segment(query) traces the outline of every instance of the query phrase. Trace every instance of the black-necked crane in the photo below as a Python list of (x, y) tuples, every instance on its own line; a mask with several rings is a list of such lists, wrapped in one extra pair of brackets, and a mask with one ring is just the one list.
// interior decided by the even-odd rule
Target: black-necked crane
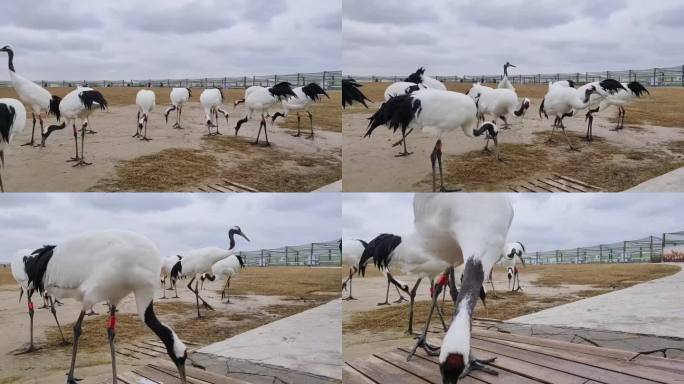
[(237, 122), (235, 129), (235, 134), (237, 137), (240, 127), (249, 120), (255, 112), (260, 114), (261, 120), (257, 137), (254, 144), (258, 144), (262, 129), (264, 130), (266, 141), (265, 146), (271, 146), (268, 140), (267, 127), (265, 116), (274, 105), (278, 102), (296, 96), (289, 82), (281, 82), (269, 88), (255, 86), (246, 90), (244, 102), (247, 109), (247, 116)]
[[(19, 100), (8, 98), (2, 98), (0, 101), (0, 169), (4, 168), (5, 160), (5, 151), (12, 141), (15, 136), (23, 130), (26, 122), (26, 111), (24, 106)], [(0, 171), (0, 191), (5, 192), (2, 176), (2, 172)]]
[[(219, 122), (218, 117), (219, 113), (223, 115), (226, 120), (226, 124), (228, 125), (229, 113), (224, 110), (224, 95), (222, 90), (218, 88), (205, 89), (200, 96), (200, 102), (203, 108), (205, 114), (206, 124), (209, 133), (206, 136), (222, 135), (219, 130)], [(216, 128), (216, 132), (212, 133), (211, 128)]]
[[(27, 304), (30, 321), (30, 344), (26, 351), (20, 353), (20, 354), (29, 353), (37, 350), (34, 344), (34, 334), (33, 330), (34, 326), (34, 304), (31, 299), (31, 288), (29, 288), (28, 279), (25, 268), (25, 260), (34, 252), (29, 249), (21, 249), (15, 253), (11, 263), (11, 272), (15, 280), (20, 285), (20, 293), (19, 300), (20, 302), (24, 291), (27, 293)], [(60, 324), (56, 315), (55, 302), (52, 297), (46, 295), (47, 299), (50, 304), (50, 309), (58, 328), (62, 341), (61, 345), (66, 345), (67, 342), (63, 335)], [(44, 301), (46, 298), (44, 295)]]
[(221, 301), (225, 298), (227, 303), (230, 303), (228, 291), (230, 287), (231, 279), (237, 276), (243, 268), (245, 268), (244, 257), (238, 254), (234, 254), (216, 263), (212, 267), (212, 275), (219, 278), (224, 278), (226, 281), (223, 287), (221, 295)]
[(279, 112), (275, 113), (272, 118), (272, 123), (279, 117), (283, 117), (287, 118), (290, 112), (296, 111), (298, 132), (293, 136), (297, 137), (301, 136), (300, 124), (301, 122), (300, 114), (301, 110), (309, 115), (311, 134), (307, 137), (312, 140), (314, 136), (313, 123), (313, 116), (309, 109), (311, 104), (321, 101), (323, 95), (329, 99), (330, 98), (326, 91), (317, 84), (315, 83), (311, 83), (303, 87), (299, 87), (292, 89), (296, 96), (282, 100), (281, 104), (282, 104), (284, 111), (283, 113)]
[[(250, 242), (248, 237), (244, 234), (239, 226), (235, 226), (228, 231), (228, 235), (230, 243), (228, 249), (224, 249), (216, 247), (209, 247), (193, 250), (183, 255), (183, 259), (172, 268), (171, 275), (173, 279), (177, 279), (181, 277), (189, 277), (191, 278), (187, 286), (190, 291), (194, 293), (196, 297), (197, 317), (201, 318), (199, 306), (200, 299), (204, 306), (210, 310), (214, 310), (199, 294), (199, 278), (202, 273), (212, 273), (212, 266), (219, 261), (224, 259), (234, 254), (235, 240), (235, 235), (241, 236)], [(191, 287), (193, 282), (195, 282), (195, 288)]]
[[(136, 104), (138, 108), (136, 132), (132, 137), (139, 138), (143, 141), (148, 141), (152, 140), (147, 137), (147, 127), (150, 113), (153, 111), (156, 105), (156, 98), (155, 93), (151, 90), (140, 90), (136, 96)], [(144, 135), (143, 132), (143, 127), (144, 129)]]
[(184, 129), (181, 125), (181, 119), (183, 106), (188, 102), (192, 96), (192, 92), (190, 88), (173, 88), (170, 94), (170, 98), (172, 106), (165, 110), (165, 119), (168, 124), (168, 116), (172, 111), (176, 111), (176, 122), (173, 126), (174, 129)]
[(117, 306), (122, 299), (132, 293), (135, 297), (139, 318), (162, 340), (169, 356), (179, 371), (181, 382), (185, 384), (185, 361), (187, 357), (187, 351), (185, 346), (170, 327), (160, 322), (154, 312), (153, 301), (158, 282), (162, 259), (156, 246), (149, 239), (134, 232), (115, 230), (106, 230), (86, 233), (71, 238), (56, 246), (50, 245), (35, 250), (25, 262), (29, 288), (61, 298), (72, 298), (80, 302), (82, 307), (74, 328), (74, 336), (71, 363), (67, 379), (67, 384), (77, 384), (74, 373), (79, 340), (82, 329), (82, 323), (87, 309), (100, 302), (107, 302), (109, 306), (109, 318), (107, 322), (107, 332), (112, 362), (113, 383), (117, 381), (115, 341), (117, 318)]
[(618, 115), (617, 124), (613, 131), (618, 131), (624, 128), (624, 119), (626, 112), (624, 106), (633, 100), (642, 97), (645, 93), (650, 95), (649, 91), (640, 83), (635, 81), (628, 83), (620, 83), (616, 80), (612, 79), (607, 79), (600, 82), (589, 83), (579, 89), (583, 89), (588, 86), (592, 86), (596, 87), (597, 91), (590, 99), (590, 103), (589, 110), (586, 115), (586, 119), (588, 123), (586, 140), (592, 141), (593, 125), (593, 114), (603, 111), (611, 106), (616, 106), (618, 109)]
[[(437, 138), (435, 146), (430, 156), (432, 166), (433, 184), (433, 192), (437, 191), (435, 164), (439, 166), (440, 184), (439, 191), (448, 191), (444, 184), (442, 165), (442, 139), (444, 135), (455, 130), (461, 129), (467, 136), (472, 137), (487, 132), (493, 137), (497, 136), (498, 129), (495, 129), (495, 124), (489, 123), (477, 128), (477, 107), (475, 101), (466, 95), (456, 92), (427, 89), (417, 91), (409, 95), (402, 95), (394, 97), (382, 104), (380, 108), (369, 120), (369, 124), (365, 137), (370, 137), (375, 128), (385, 125), (394, 130), (401, 129), (403, 138), (405, 138), (407, 128), (414, 129), (419, 129)], [(405, 139), (403, 154), (410, 154), (406, 149)]]
[(351, 106), (355, 102), (361, 103), (364, 107), (368, 108), (366, 101), (373, 102), (363, 94), (360, 89), (363, 86), (354, 79), (349, 79), (342, 79), (342, 105), (345, 109), (347, 105)]
[[(60, 125), (51, 125), (42, 135), (42, 144), (44, 145), (51, 133), (57, 130), (62, 130), (67, 126), (72, 125), (75, 145), (75, 157), (71, 158), (68, 162), (76, 162), (75, 166), (85, 166), (93, 164), (85, 161), (85, 154), (84, 149), (85, 137), (89, 124), (89, 118), (94, 112), (98, 108), (103, 111), (107, 110), (107, 101), (101, 93), (91, 88), (84, 87), (80, 87), (66, 95), (61, 101), (59, 105), (60, 112), (65, 121)], [(78, 131), (75, 124), (77, 120), (81, 121), (81, 154), (79, 157), (78, 148)]]
[(166, 281), (168, 277), (171, 286), (168, 290), (175, 289), (175, 298), (179, 298), (177, 291), (176, 280), (171, 278), (171, 271), (176, 264), (182, 260), (182, 255), (176, 255), (167, 257), (162, 260), (161, 275), (161, 282), (163, 295), (162, 299), (166, 299), (165, 293), (166, 289)]
[(547, 119), (549, 115), (554, 117), (554, 122), (551, 134), (546, 142), (551, 142), (556, 128), (561, 128), (571, 150), (579, 150), (572, 145), (565, 131), (565, 126), (563, 123), (564, 118), (573, 116), (577, 111), (585, 109), (589, 106), (591, 95), (596, 92), (596, 87), (590, 86), (583, 90), (568, 87), (558, 86), (550, 86), (540, 106), (539, 113), (540, 119), (544, 115)]
[(16, 73), (14, 65), (14, 52), (12, 47), (8, 45), (0, 49), (0, 52), (6, 52), (8, 55), (8, 64), (12, 85), (20, 100), (29, 107), (33, 118), (33, 123), (31, 141), (24, 144), (22, 146), (35, 146), (35, 137), (36, 115), (40, 123), (41, 133), (44, 129), (44, 125), (42, 115), (44, 113), (54, 115), (59, 122), (60, 118), (59, 104), (61, 99), (56, 96), (52, 96), (50, 92), (33, 82)]
[[(482, 361), (474, 358), (471, 352), (470, 341), (472, 317), (478, 298), (483, 298), (483, 281), (500, 256), (513, 218), (513, 209), (506, 196), (499, 194), (415, 194), (413, 203), (414, 219), (414, 231), (411, 235), (395, 240), (374, 255), (376, 264), (387, 266), (391, 263), (408, 273), (421, 271), (433, 277), (443, 271), (448, 278), (451, 296), (455, 303), (455, 310), (451, 324), (439, 348), (427, 344), (426, 336), (432, 314), (437, 304), (439, 289), (433, 293), (431, 308), (424, 330), (408, 358), (421, 346), (429, 353), (435, 355), (439, 349), (439, 365), (444, 383), (456, 383), (458, 379), (473, 370), (481, 370), (493, 374), (498, 374), (486, 366), (491, 360)], [(460, 291), (456, 289), (455, 266), (465, 264)], [(438, 289), (445, 283), (437, 284)]]

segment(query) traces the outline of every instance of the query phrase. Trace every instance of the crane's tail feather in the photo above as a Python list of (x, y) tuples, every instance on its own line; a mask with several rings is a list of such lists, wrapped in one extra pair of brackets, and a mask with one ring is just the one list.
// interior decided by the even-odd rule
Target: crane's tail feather
[(319, 101), (322, 95), (326, 96), (328, 99), (330, 98), (326, 91), (317, 84), (315, 83), (311, 83), (301, 88), (303, 89), (302, 90), (306, 96), (315, 101)]
[(395, 132), (401, 127), (403, 132), (413, 120), (419, 116), (422, 110), (421, 101), (411, 95), (399, 95), (392, 97), (387, 101), (381, 105), (380, 109), (373, 114), (369, 119), (368, 129), (364, 137), (370, 137), (374, 129), (382, 125), (386, 125)]
[(62, 99), (60, 97), (56, 96), (52, 96), (51, 101), (50, 99), (49, 105), (48, 114), (54, 115), (59, 123), (61, 117), (61, 113), (59, 107), (59, 105)]
[(640, 98), (643, 94), (644, 93), (650, 95), (650, 92), (640, 83), (636, 81), (635, 81), (628, 83), (628, 88), (638, 97)]
[(345, 109), (347, 105), (351, 106), (355, 101), (362, 104), (364, 107), (368, 108), (366, 101), (373, 102), (369, 99), (358, 89), (363, 86), (358, 83), (353, 79), (342, 79), (342, 105)]
[(540, 120), (542, 117), (542, 113), (547, 119), (549, 118), (545, 110), (545, 99), (543, 99), (539, 109), (539, 114)]
[(614, 94), (620, 91), (620, 90), (624, 90), (626, 91), (625, 87), (618, 81), (614, 79), (606, 79), (602, 81), (599, 84), (602, 88), (610, 94)]
[(97, 103), (102, 111), (106, 110), (108, 105), (107, 101), (102, 94), (98, 91), (92, 90), (87, 90), (89, 91), (84, 91), (79, 94), (79, 97), (84, 106), (89, 110), (93, 108), (93, 104)]

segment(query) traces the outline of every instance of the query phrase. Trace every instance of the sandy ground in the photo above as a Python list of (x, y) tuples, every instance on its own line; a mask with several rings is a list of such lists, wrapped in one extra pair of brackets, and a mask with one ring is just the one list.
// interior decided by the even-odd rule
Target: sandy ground
[[(87, 167), (72, 168), (72, 163), (65, 162), (74, 155), (74, 141), (71, 127), (55, 132), (49, 137), (46, 148), (20, 147), (31, 138), (31, 118), (22, 133), (14, 138), (12, 145), (6, 152), (6, 167), (3, 174), (6, 190), (12, 192), (76, 192), (99, 190), (96, 186), (101, 180), (114, 178), (116, 174), (115, 166), (118, 162), (156, 153), (167, 148), (198, 149), (217, 158), (219, 167), (227, 168), (261, 158), (268, 163), (269, 151), (282, 151), (306, 158), (322, 159), (329, 162), (329, 167), (339, 167), (341, 163), (342, 134), (317, 128), (315, 140), (308, 140), (304, 137), (292, 137), (292, 130), (269, 126), (269, 138), (272, 144), (272, 148), (260, 148), (265, 154), (261, 157), (236, 156), (235, 151), (213, 151), (203, 143), (207, 130), (204, 124), (204, 113), (198, 101), (191, 102), (184, 107), (182, 119), (183, 130), (172, 129), (171, 125), (175, 122), (175, 111), (169, 117), (169, 126), (164, 122), (163, 112), (167, 106), (158, 104), (149, 119), (148, 136), (153, 141), (145, 142), (130, 137), (135, 133), (137, 109), (132, 96), (130, 105), (113, 105), (108, 112), (96, 112), (90, 120), (90, 126), (97, 134), (87, 135), (85, 144), (86, 160), (95, 164)], [(228, 125), (221, 116), (218, 124), (223, 135), (232, 136), (237, 121), (245, 116), (244, 104), (232, 111), (232, 99), (225, 101), (226, 109), (231, 115)], [(239, 136), (255, 140), (259, 124), (258, 120), (252, 120), (242, 126)], [(173, 189), (176, 191), (196, 191), (201, 184), (208, 184), (214, 180), (207, 180), (201, 183)], [(46, 126), (55, 123), (54, 116), (46, 119)], [(40, 142), (40, 130), (38, 126), (36, 133)], [(305, 167), (297, 172), (307, 172)], [(194, 100), (198, 100), (199, 95), (194, 95)], [(303, 126), (308, 128), (308, 120)], [(268, 187), (259, 190), (269, 191)], [(274, 110), (281, 110), (279, 105)]]
[[(378, 127), (371, 138), (363, 138), (367, 127), (367, 118), (381, 105), (377, 102), (369, 105), (369, 110), (356, 109), (343, 113), (343, 127), (344, 137), (343, 148), (344, 158), (343, 167), (344, 191), (373, 192), (392, 191), (396, 192), (431, 191), (431, 168), (429, 156), (434, 147), (436, 139), (430, 135), (414, 131), (408, 138), (408, 150), (415, 153), (408, 157), (394, 157), (401, 151), (399, 147), (392, 148), (392, 144), (398, 141), (401, 137), (400, 133), (394, 134), (385, 127)], [(623, 148), (650, 151), (660, 151), (670, 142), (684, 139), (684, 128), (661, 127), (650, 125), (626, 126), (625, 130), (618, 132), (608, 131), (615, 126), (609, 119), (615, 113), (612, 109), (596, 116), (594, 122), (594, 137), (605, 138), (607, 143)], [(535, 132), (550, 134), (552, 121), (539, 119), (538, 111), (541, 99), (531, 97), (532, 105), (524, 119), (510, 117), (511, 129), (501, 131), (499, 143), (529, 144), (539, 140)], [(466, 137), (462, 130), (448, 133), (443, 139), (443, 160), (453, 156), (481, 150), (484, 146), (484, 139)], [(579, 155), (575, 152), (569, 152), (563, 137), (556, 132), (554, 152), (555, 160), (565, 159), (572, 162)], [(566, 119), (566, 132), (582, 135), (587, 131), (583, 112), (580, 117)], [(459, 184), (459, 180), (448, 180), (449, 187), (461, 186), (466, 190), (476, 190), (480, 189)], [(573, 138), (573, 144), (581, 149), (593, 145)], [(493, 160), (482, 166), (505, 167), (506, 163), (500, 164)], [(521, 180), (542, 175), (532, 173), (519, 175)], [(680, 154), (668, 154), (675, 158), (682, 159)], [(526, 97), (525, 93), (519, 91), (519, 97)], [(502, 155), (505, 161), (506, 153), (502, 150)], [(505, 189), (500, 187), (494, 190)]]
[[(0, 383), (48, 383), (63, 382), (69, 365), (71, 346), (59, 346), (46, 340), (46, 331), (54, 326), (54, 321), (48, 309), (36, 309), (35, 322), (35, 343), (42, 349), (35, 353), (15, 356), (16, 352), (24, 350), (28, 346), (29, 334), (28, 318), (25, 299), (18, 304), (18, 290), (15, 286), (5, 285), (0, 288), (0, 335), (3, 341), (0, 345)], [(308, 308), (304, 302), (283, 296), (243, 295), (231, 295), (232, 304), (222, 304), (219, 291), (224, 283), (218, 280), (212, 283), (207, 281), (201, 294), (216, 310), (216, 316), (227, 316), (220, 323), (222, 327), (227, 327), (230, 333), (231, 324), (235, 328), (249, 326), (242, 322), (258, 320), (267, 322), (278, 320), (277, 316), (264, 310), (281, 307), (296, 312)], [(106, 383), (111, 381), (111, 369), (109, 353), (80, 351), (77, 360), (76, 376), (83, 379), (82, 384)], [(162, 305), (172, 305), (182, 302), (193, 306), (183, 306), (186, 312), (158, 315), (161, 321), (171, 325), (179, 321), (194, 321), (194, 296), (183, 284), (179, 284), (178, 291), (181, 299), (156, 300), (157, 313)], [(76, 320), (81, 306), (73, 300), (63, 300), (65, 305), (57, 307), (58, 315), (61, 324), (70, 324)], [(124, 299), (119, 307), (119, 316), (135, 312), (135, 303), (132, 295)], [(145, 363), (144, 361), (136, 362), (117, 356), (118, 371), (123, 372), (131, 369), (133, 365)], [(86, 317), (83, 328), (105, 326), (104, 317), (96, 316), (91, 318)], [(140, 336), (144, 339), (156, 339), (153, 332), (145, 328), (145, 332)], [(99, 304), (94, 307), (99, 314), (106, 312), (106, 307)], [(125, 340), (117, 339), (118, 344), (124, 344)], [(107, 346), (107, 340), (103, 337), (102, 344)], [(173, 296), (172, 292), (167, 292), (167, 297)], [(156, 297), (161, 298), (161, 291)], [(175, 329), (182, 336), (181, 331)]]

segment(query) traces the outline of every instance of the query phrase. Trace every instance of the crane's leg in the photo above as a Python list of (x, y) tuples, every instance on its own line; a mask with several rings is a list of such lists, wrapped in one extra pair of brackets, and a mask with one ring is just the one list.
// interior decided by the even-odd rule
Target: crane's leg
[(403, 157), (408, 156), (412, 154), (412, 151), (411, 153), (407, 151), (407, 146), (406, 139), (407, 135), (408, 135), (404, 129), (402, 129), (402, 138), (401, 142), (403, 143), (403, 152), (398, 153), (400, 154), (395, 155), (395, 157)]
[(146, 136), (148, 123), (148, 116), (146, 115), (144, 115), (144, 134), (142, 138), (143, 141), (150, 141), (153, 139), (150, 139)]
[(263, 113), (261, 115), (261, 120), (257, 137), (255, 142), (254, 143), (254, 144), (258, 144), (259, 142), (259, 138), (263, 127), (264, 129), (265, 125), (265, 121)]
[(474, 371), (480, 371), (494, 376), (498, 376), (500, 374), (492, 368), (487, 367), (487, 365), (495, 361), (496, 357), (490, 359), (482, 360), (473, 358), (471, 353), (471, 359), (468, 365), (465, 369), (460, 376), (460, 378), (464, 378), (470, 373)]
[[(193, 277), (188, 284), (188, 289), (196, 295), (197, 306), (198, 314), (199, 315), (199, 301), (202, 301), (203, 305), (206, 309), (214, 311), (214, 308), (205, 301), (199, 294), (198, 287), (199, 289), (199, 283), (196, 278), (197, 277)], [(191, 285), (194, 280), (195, 282), (195, 288), (193, 291), (192, 285)], [(201, 317), (201, 316), (198, 316), (198, 318)]]
[(81, 159), (74, 166), (74, 167), (79, 166), (88, 166), (93, 164), (85, 161), (85, 152), (84, 147), (86, 131), (87, 131), (88, 124), (87, 122), (83, 124), (81, 131)]
[(400, 297), (396, 300), (392, 302), (398, 304), (407, 301), (406, 298), (404, 298), (398, 286), (394, 285), (396, 286), (394, 286), (399, 296)]
[(579, 153), (579, 149), (573, 146), (565, 130), (565, 126), (563, 125), (562, 124), (562, 119), (561, 121), (561, 129), (565, 137), (567, 142), (568, 142), (570, 152), (571, 151), (578, 151)]
[[(94, 311), (93, 306), (92, 307), (91, 305), (90, 312), (86, 313), (86, 316), (91, 316), (100, 315)], [(105, 305), (107, 305), (106, 303)]]
[(297, 134), (293, 135), (293, 137), (300, 137), (301, 135), (301, 117), (299, 113), (300, 112), (296, 112), (297, 118), (297, 126), (298, 130)]
[(75, 149), (76, 155), (69, 160), (66, 161), (68, 162), (77, 162), (81, 160), (81, 159), (78, 154), (78, 132), (75, 125), (75, 121), (72, 126), (75, 145)]
[(503, 125), (502, 129), (510, 129), (510, 126), (505, 115), (500, 116), (500, 117), (504, 123), (504, 127)]
[(177, 282), (174, 278), (173, 282), (173, 286), (175, 291), (175, 295), (174, 298), (179, 298), (177, 290)]
[(226, 304), (227, 303), (231, 303), (230, 302), (228, 291), (229, 290), (231, 277), (227, 277), (229, 278), (227, 279), (222, 292), (222, 296), (221, 299), (223, 300), (224, 296), (227, 300)]
[[(0, 192), (5, 192), (4, 187), (4, 183), (3, 185), (1, 173), (0, 171)], [(1, 151), (0, 150), (0, 156), (1, 154), (4, 158), (4, 153)]]
[(625, 108), (621, 106), (620, 108), (621, 114), (620, 125), (619, 129), (623, 129), (624, 127), (624, 123), (626, 112)]
[[(41, 136), (44, 131), (44, 124), (41, 113), (40, 115), (39, 113), (38, 118), (40, 125), (40, 130)], [(38, 145), (34, 145), (34, 147), (44, 147), (44, 143), (42, 143)], [(33, 142), (33, 137), (32, 140)]]
[(377, 306), (389, 305), (388, 298), (390, 286), (390, 279), (388, 275), (387, 280), (387, 284), (386, 297), (385, 301), (377, 304)]
[[(408, 327), (406, 334), (413, 336), (414, 334), (413, 329), (414, 307), (416, 292), (417, 294), (417, 289), (422, 280), (421, 276), (416, 282), (410, 292), (409, 297), (410, 299)], [(431, 283), (432, 285), (432, 280)]]
[(182, 107), (183, 106), (179, 106), (177, 109), (177, 122), (174, 128), (179, 129), (183, 129), (181, 125)]
[(310, 121), (310, 126), (311, 134), (306, 138), (310, 139), (313, 139), (314, 137), (313, 121), (311, 112), (307, 111), (306, 111), (309, 117)]
[(216, 131), (215, 135), (221, 135), (219, 129), (218, 109), (216, 109), (214, 114), (216, 123)]
[[(24, 144), (21, 146), (34, 146), (34, 138), (36, 122), (37, 121), (35, 115), (35, 113), (32, 113), (33, 119), (33, 125), (32, 132), (31, 141)], [(41, 132), (42, 134), (42, 131)]]
[(197, 279), (194, 277), (193, 277), (188, 284), (188, 288), (195, 294), (196, 298), (197, 318), (200, 319), (201, 317), (199, 306), (199, 295), (197, 291), (197, 284), (196, 282), (196, 287), (194, 291), (193, 292), (192, 285), (191, 287), (193, 281)]
[(73, 329), (73, 334), (74, 336), (71, 363), (69, 373), (68, 372), (67, 384), (77, 384), (77, 381), (80, 381), (80, 379), (74, 379), (74, 373), (77, 351), (79, 338), (80, 338), (82, 330), (81, 326), (85, 315), (85, 311), (81, 311), (77, 321)]
[(136, 138), (140, 137), (140, 115), (140, 111), (138, 111), (136, 121), (136, 131), (134, 135), (132, 135), (132, 138)]
[(489, 142), (490, 138), (490, 137), (487, 133), (486, 140), (486, 144), (482, 151), (483, 155), (485, 153), (491, 153), (491, 151), (488, 147)]
[(424, 349), (427, 354), (431, 356), (437, 356), (439, 353), (439, 347), (433, 346), (427, 343), (427, 333), (429, 326), (439, 295), (441, 292), (442, 287), (439, 283), (435, 288), (432, 294), (432, 302), (424, 330), (409, 354), (406, 361), (409, 361), (414, 356), (416, 351), (419, 347)]
[(166, 284), (166, 276), (162, 279), (161, 283), (162, 287), (163, 297), (160, 299), (166, 299), (165, 293), (166, 289), (165, 290)]
[(432, 166), (433, 191), (433, 192), (437, 192), (436, 182), (436, 178), (435, 165), (437, 158), (437, 154), (442, 151), (441, 150), (441, 140), (438, 140), (432, 152), (430, 157)]
[(352, 300), (358, 300), (352, 296), (352, 290), (353, 270), (354, 269), (350, 268), (349, 273), (349, 275), (347, 279), (343, 284), (342, 288), (346, 290), (347, 281), (349, 284), (349, 296), (345, 298), (341, 299), (345, 301)]
[(57, 317), (55, 305), (53, 300), (52, 297), (49, 297), (50, 304), (51, 308), (51, 312), (58, 327), (59, 332), (62, 339), (62, 341), (59, 345), (67, 345), (68, 343), (65, 338), (61, 329), (61, 326)]
[(270, 143), (268, 139), (268, 134), (267, 129), (266, 122), (264, 119), (264, 130), (266, 141), (266, 142), (265, 146), (268, 147), (270, 146)]
[(493, 140), (494, 144), (494, 148), (495, 156), (498, 161), (503, 161), (503, 160), (500, 156), (500, 152), (498, 146), (498, 137), (494, 137)]
[(117, 383), (118, 381), (117, 377), (116, 360), (116, 354), (114, 342), (115, 337), (116, 333), (116, 321), (117, 323), (116, 314), (116, 308), (113, 304), (110, 308), (110, 315), (109, 320), (107, 326), (107, 333), (110, 346), (110, 349), (112, 365), (113, 383)]
[(493, 282), (492, 275), (493, 277), (493, 267), (490, 271), (489, 278), (489, 280), (492, 290), (493, 297), (498, 298), (498, 296), (497, 296)]

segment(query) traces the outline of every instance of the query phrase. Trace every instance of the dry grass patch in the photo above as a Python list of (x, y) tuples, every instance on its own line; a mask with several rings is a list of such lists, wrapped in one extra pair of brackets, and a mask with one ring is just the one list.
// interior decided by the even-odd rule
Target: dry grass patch
[[(84, 353), (107, 352), (109, 347), (106, 326), (108, 315), (101, 315), (84, 318), (82, 325), (82, 333), (79, 340), (79, 353)], [(136, 314), (117, 314), (116, 340), (130, 342), (155, 337), (155, 335)], [(56, 326), (52, 326), (47, 329), (45, 333), (47, 341), (46, 344), (50, 346), (57, 346), (62, 341), (58, 330)], [(66, 339), (71, 343), (73, 340), (73, 329), (74, 323), (62, 324), (62, 330)], [(40, 353), (51, 353), (50, 349), (45, 349), (40, 351)], [(60, 348), (71, 350), (71, 345), (67, 345)], [(97, 311), (103, 311), (105, 307), (100, 305)]]
[(17, 285), (11, 273), (11, 269), (9, 265), (5, 268), (0, 268), (0, 286), (7, 285)]
[(199, 185), (203, 180), (218, 177), (218, 162), (215, 156), (204, 154), (199, 150), (170, 148), (151, 155), (146, 155), (130, 160), (120, 161), (116, 167), (116, 176), (110, 179), (101, 180), (98, 184), (90, 189), (94, 191), (115, 192), (133, 191), (138, 192), (156, 192), (173, 191)]
[(529, 266), (522, 269), (526, 273), (534, 273), (538, 274), (535, 284), (545, 286), (557, 286), (565, 284), (580, 285), (588, 285), (598, 288), (620, 289), (632, 286), (636, 284), (672, 275), (680, 271), (680, 266), (661, 264), (583, 264), (585, 265), (539, 266)]
[(339, 279), (341, 268), (309, 267), (270, 267), (266, 268), (254, 267), (248, 267), (241, 271), (239, 275), (231, 281), (230, 294), (253, 295), (289, 296), (310, 299), (312, 295), (331, 295), (340, 296), (340, 284)]
[[(667, 127), (684, 127), (684, 110), (682, 106), (684, 103), (684, 88), (649, 88), (650, 96), (646, 95), (641, 98), (636, 100), (626, 107), (627, 113), (625, 119), (625, 124), (636, 124), (653, 125)], [(615, 109), (610, 121), (617, 124), (617, 113)]]
[[(308, 192), (339, 180), (342, 176), (341, 162), (331, 155), (313, 154), (300, 154), (289, 152), (272, 147), (266, 148), (254, 145), (247, 138), (222, 136), (209, 138), (203, 141), (203, 146), (211, 151), (231, 154), (231, 161), (225, 164), (228, 168), (222, 168), (221, 177), (247, 185), (261, 191), (278, 192)], [(235, 160), (243, 160), (239, 162)]]
[[(328, 91), (329, 99), (323, 97), (321, 101), (311, 104), (310, 111), (313, 115), (314, 133), (317, 129), (334, 132), (342, 132), (341, 111), (341, 91)], [(285, 121), (279, 120), (278, 126), (296, 131), (297, 127), (297, 120), (296, 113), (292, 112)], [(304, 112), (300, 112), (301, 122), (301, 128), (304, 134), (310, 133), (310, 125), (308, 115)]]

